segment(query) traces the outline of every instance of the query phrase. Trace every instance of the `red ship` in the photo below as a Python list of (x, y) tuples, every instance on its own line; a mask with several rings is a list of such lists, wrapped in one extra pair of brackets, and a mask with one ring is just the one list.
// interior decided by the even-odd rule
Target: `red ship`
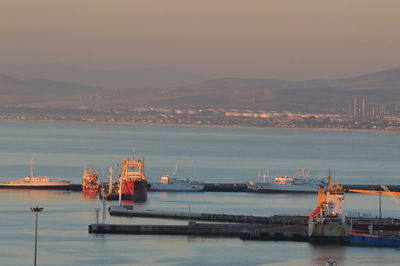
[(89, 165), (87, 169), (85, 167), (84, 169), (82, 177), (82, 191), (85, 193), (97, 193), (99, 189), (98, 178), (99, 173), (94, 171), (92, 165)]
[(121, 172), (119, 178), (119, 184), (120, 198), (124, 200), (132, 200), (137, 202), (141, 202), (146, 201), (147, 197), (147, 179), (145, 175), (144, 168), (144, 160), (135, 160), (134, 156), (133, 154), (131, 159), (125, 158), (123, 162), (120, 164)]

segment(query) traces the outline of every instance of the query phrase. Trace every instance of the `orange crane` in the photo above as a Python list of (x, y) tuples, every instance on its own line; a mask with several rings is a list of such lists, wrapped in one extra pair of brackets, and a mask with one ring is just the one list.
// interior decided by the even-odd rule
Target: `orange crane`
[(362, 193), (372, 194), (376, 194), (379, 195), (379, 216), (380, 220), (382, 216), (381, 205), (381, 196), (383, 195), (388, 196), (392, 199), (391, 200), (398, 204), (400, 204), (400, 198), (399, 200), (400, 194), (400, 192), (394, 192), (390, 191), (388, 187), (384, 185), (379, 186), (384, 190), (368, 190), (352, 189), (348, 189), (349, 192)]

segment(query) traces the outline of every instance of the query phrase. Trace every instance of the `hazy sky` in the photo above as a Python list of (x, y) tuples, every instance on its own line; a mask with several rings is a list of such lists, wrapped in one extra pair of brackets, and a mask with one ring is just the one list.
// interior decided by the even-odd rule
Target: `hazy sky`
[(400, 0), (247, 0), (76, 0), (0, 0), (0, 65), (20, 65), (47, 62), (54, 62), (98, 69), (122, 67), (144, 68), (153, 67), (168, 67), (216, 77), (230, 76), (276, 78), (295, 80), (317, 78), (336, 78), (400, 67)]

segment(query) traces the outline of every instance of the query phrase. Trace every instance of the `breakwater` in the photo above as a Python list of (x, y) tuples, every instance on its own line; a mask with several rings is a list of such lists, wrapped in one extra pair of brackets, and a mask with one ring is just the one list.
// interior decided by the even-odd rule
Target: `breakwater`
[[(247, 192), (247, 183), (205, 183), (203, 192)], [(82, 191), (82, 184), (71, 184), (64, 187), (59, 187), (55, 188), (51, 187), (18, 187), (0, 186), (0, 189), (19, 189), (32, 190), (36, 189), (47, 190), (55, 190), (78, 191)], [(353, 189), (364, 190), (372, 190), (383, 191), (381, 185), (359, 184), (345, 184), (341, 186), (343, 186), (345, 190)], [(390, 191), (396, 192), (400, 192), (400, 185), (386, 185)], [(149, 191), (152, 193), (156, 193), (158, 192)], [(283, 193), (291, 193), (289, 192), (282, 192)]]
[(189, 225), (138, 225), (116, 224), (93, 224), (89, 225), (88, 232), (92, 234), (131, 234), (135, 235), (139, 234), (162, 235), (180, 235), (195, 236), (218, 237), (238, 237), (244, 240), (265, 240), (308, 241), (307, 231), (306, 226), (297, 225), (287, 226), (261, 226), (232, 224), (213, 224), (189, 222)]
[(167, 212), (148, 210), (136, 210), (124, 207), (125, 206), (113, 206), (108, 210), (111, 216), (139, 217), (160, 218), (170, 219), (187, 220), (191, 220), (213, 222), (245, 223), (250, 224), (296, 224), (306, 224), (309, 216), (283, 215), (276, 215), (267, 217), (265, 216), (241, 215), (222, 214), (200, 213), (176, 212)]

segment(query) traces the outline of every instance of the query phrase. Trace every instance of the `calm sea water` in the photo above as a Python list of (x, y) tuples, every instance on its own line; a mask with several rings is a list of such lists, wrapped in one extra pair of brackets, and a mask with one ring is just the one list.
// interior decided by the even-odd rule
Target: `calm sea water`
[[(133, 151), (145, 159), (147, 175), (151, 181), (159, 180), (161, 175), (171, 172), (179, 164), (178, 177), (195, 179), (210, 182), (231, 182), (244, 183), (250, 180), (257, 180), (257, 169), (269, 168), (269, 175), (293, 175), (296, 168), (309, 168), (315, 176), (326, 176), (329, 167), (333, 169), (334, 182), (358, 184), (399, 184), (399, 134), (376, 132), (356, 132), (197, 127), (113, 125), (97, 124), (0, 121), (0, 179), (4, 181), (27, 175), (29, 171), (29, 160), (34, 159), (36, 175), (46, 175), (79, 183), (83, 169), (89, 162), (106, 177), (109, 166), (115, 168), (119, 162)], [(50, 191), (14, 191), (0, 190), (0, 265), (29, 265), (33, 263), (34, 247), (34, 215), (28, 208), (37, 205), (45, 208), (39, 216), (38, 265), (276, 265), (324, 265), (328, 258), (333, 258), (341, 265), (397, 265), (400, 258), (399, 250), (394, 248), (372, 248), (329, 246), (314, 246), (307, 243), (283, 242), (245, 241), (234, 238), (207, 238), (176, 236), (155, 236), (91, 235), (87, 233), (88, 225), (96, 221), (95, 209), (102, 206), (96, 198), (84, 198), (81, 193)], [(190, 206), (192, 212), (262, 215), (285, 214), (306, 214), (317, 205), (315, 195), (231, 193), (154, 193), (149, 193), (147, 202), (135, 207), (146, 209), (187, 211)], [(346, 209), (376, 215), (379, 203), (377, 196), (349, 194), (346, 198)], [(106, 222), (113, 223), (155, 224), (178, 224), (182, 221), (110, 217), (106, 216)], [(383, 215), (393, 217), (400, 217), (399, 207), (388, 198), (383, 198)]]

